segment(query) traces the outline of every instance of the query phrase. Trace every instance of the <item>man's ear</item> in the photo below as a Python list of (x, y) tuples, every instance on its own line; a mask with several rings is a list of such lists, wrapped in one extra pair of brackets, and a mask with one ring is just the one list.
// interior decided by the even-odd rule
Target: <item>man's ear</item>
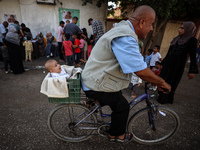
[(146, 20), (142, 19), (140, 21), (139, 19), (139, 24), (140, 28), (143, 28), (144, 24), (145, 26), (145, 21)]

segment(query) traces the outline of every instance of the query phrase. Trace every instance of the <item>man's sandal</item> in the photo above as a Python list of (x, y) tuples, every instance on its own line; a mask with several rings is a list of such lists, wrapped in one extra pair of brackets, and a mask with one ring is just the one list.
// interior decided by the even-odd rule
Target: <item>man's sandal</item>
[(129, 142), (133, 140), (133, 134), (128, 132), (126, 132), (124, 136), (124, 139), (119, 139), (119, 136), (116, 136), (115, 138), (111, 138), (108, 134), (107, 136), (110, 142), (114, 142), (121, 143)]

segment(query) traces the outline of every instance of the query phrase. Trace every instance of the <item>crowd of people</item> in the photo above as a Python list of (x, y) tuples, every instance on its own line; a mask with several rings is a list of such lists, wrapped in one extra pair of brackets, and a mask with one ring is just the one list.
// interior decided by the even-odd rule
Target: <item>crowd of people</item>
[(24, 72), (23, 58), (25, 62), (29, 61), (31, 62), (34, 56), (33, 57), (34, 46), (33, 46), (36, 41), (38, 45), (39, 56), (46, 56), (47, 58), (51, 58), (59, 55), (60, 61), (65, 62), (69, 65), (75, 65), (79, 68), (79, 62), (85, 63), (89, 57), (93, 46), (104, 33), (103, 27), (102, 23), (98, 20), (93, 20), (91, 17), (88, 21), (88, 25), (92, 25), (93, 33), (89, 38), (88, 36), (86, 27), (81, 29), (76, 25), (78, 20), (78, 17), (73, 17), (71, 24), (69, 20), (65, 21), (67, 22), (61, 21), (57, 31), (57, 39), (49, 30), (44, 37), (43, 32), (38, 33), (35, 38), (33, 37), (30, 29), (23, 23), (19, 24), (20, 23), (13, 18), (15, 17), (11, 15), (9, 19), (8, 18), (9, 22), (5, 21), (0, 25), (0, 36), (1, 56), (3, 56), (4, 63), (5, 69), (5, 73), (8, 73), (8, 68), (15, 74), (20, 74)]

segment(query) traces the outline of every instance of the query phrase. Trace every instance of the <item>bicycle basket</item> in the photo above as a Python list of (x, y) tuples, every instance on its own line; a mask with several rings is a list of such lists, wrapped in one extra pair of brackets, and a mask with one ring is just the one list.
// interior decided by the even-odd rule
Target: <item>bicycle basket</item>
[(69, 97), (65, 98), (55, 98), (49, 97), (48, 99), (50, 103), (64, 103), (68, 104), (75, 103), (80, 103), (80, 97), (81, 89), (80, 80), (81, 76), (80, 72), (77, 76), (77, 79), (66, 79), (68, 83), (68, 87)]

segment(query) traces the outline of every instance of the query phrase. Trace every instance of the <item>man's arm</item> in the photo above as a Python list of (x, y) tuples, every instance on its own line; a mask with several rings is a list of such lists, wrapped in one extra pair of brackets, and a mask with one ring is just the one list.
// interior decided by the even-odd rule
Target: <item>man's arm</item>
[(147, 81), (148, 82), (153, 83), (157, 85), (159, 90), (162, 91), (163, 91), (162, 88), (171, 91), (171, 86), (167, 83), (160, 77), (156, 75), (148, 68), (145, 69), (134, 73), (143, 80)]

